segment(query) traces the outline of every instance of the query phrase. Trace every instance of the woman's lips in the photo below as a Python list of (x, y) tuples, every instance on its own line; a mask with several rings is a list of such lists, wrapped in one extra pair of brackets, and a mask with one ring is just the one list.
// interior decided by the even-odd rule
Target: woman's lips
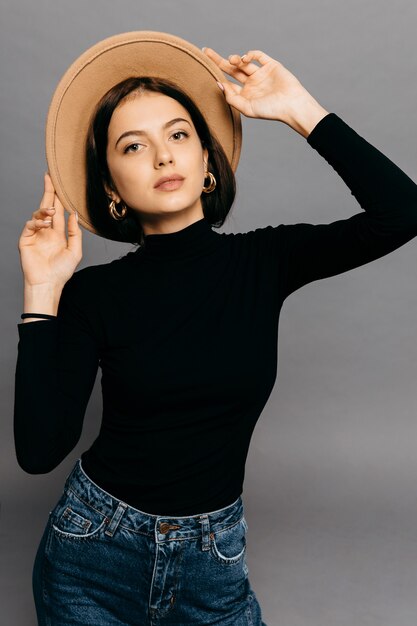
[(183, 184), (184, 180), (184, 179), (181, 180), (178, 179), (174, 180), (167, 181), (157, 186), (155, 189), (161, 191), (172, 191), (178, 189)]

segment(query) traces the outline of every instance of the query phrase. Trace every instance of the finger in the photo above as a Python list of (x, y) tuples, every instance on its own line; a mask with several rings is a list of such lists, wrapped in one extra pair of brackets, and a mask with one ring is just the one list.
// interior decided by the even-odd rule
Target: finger
[(27, 221), (25, 225), (21, 234), (21, 237), (30, 237), (34, 235), (39, 231), (43, 229), (47, 229), (51, 227), (51, 221), (49, 218), (45, 221), (41, 219), (32, 219)]
[(58, 196), (55, 192), (54, 194), (54, 199), (53, 204), (55, 208), (55, 213), (54, 211), (53, 217), (52, 226), (54, 230), (60, 233), (65, 233), (65, 209)]
[(230, 97), (240, 96), (240, 93), (242, 89), (242, 87), (233, 83), (229, 82), (228, 81), (225, 87), (225, 94), (226, 94)]
[[(269, 62), (275, 62), (277, 61), (262, 51), (260, 50), (250, 50), (243, 56), (245, 64), (254, 60), (258, 61), (262, 66)], [(257, 67), (259, 66), (254, 66)]]
[[(40, 208), (33, 213), (32, 217), (36, 219), (40, 218), (44, 219), (45, 217), (52, 218), (52, 228), (61, 233), (65, 233), (65, 210), (55, 191), (50, 174), (45, 173), (44, 178), (45, 188), (45, 192), (42, 198)], [(49, 210), (53, 207), (54, 210)]]
[[(235, 65), (231, 63), (216, 52), (212, 49), (206, 47), (204, 50), (205, 54), (212, 60), (213, 60), (220, 69), (231, 76), (241, 81), (241, 82), (245, 82), (247, 76), (244, 72), (239, 70)], [(230, 55), (229, 57), (229, 58), (234, 55)]]
[(32, 218), (37, 219), (41, 219), (52, 218), (55, 212), (55, 207), (52, 207), (48, 208), (38, 209), (32, 213)]
[(48, 173), (44, 173), (44, 193), (41, 200), (39, 207), (40, 210), (54, 206), (54, 200), (55, 190), (51, 179)]
[(246, 54), (241, 56), (237, 54), (231, 54), (229, 58), (230, 63), (234, 65), (235, 67), (248, 76), (252, 75), (259, 67), (258, 65), (249, 62)]
[(224, 88), (224, 92), (227, 102), (232, 106), (233, 106), (245, 115), (249, 117), (253, 117), (252, 111), (250, 106), (246, 98), (243, 98), (240, 94), (242, 90), (242, 87), (233, 83), (229, 82), (223, 82)]
[(77, 258), (82, 259), (82, 230), (79, 225), (77, 217), (75, 212), (72, 212), (68, 219), (68, 248)]

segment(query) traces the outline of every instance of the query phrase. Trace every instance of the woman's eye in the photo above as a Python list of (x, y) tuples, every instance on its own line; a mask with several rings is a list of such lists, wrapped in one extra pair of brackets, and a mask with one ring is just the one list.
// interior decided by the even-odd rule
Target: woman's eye
[[(126, 153), (130, 151), (130, 147), (131, 148), (134, 146), (138, 146), (141, 144), (135, 143), (133, 144), (132, 144), (128, 146), (124, 149), (124, 153)], [(134, 152), (137, 152), (137, 150), (134, 150)]]
[(178, 131), (172, 134), (173, 138), (176, 135), (183, 135), (187, 137), (188, 137), (188, 133), (187, 133), (184, 131)]

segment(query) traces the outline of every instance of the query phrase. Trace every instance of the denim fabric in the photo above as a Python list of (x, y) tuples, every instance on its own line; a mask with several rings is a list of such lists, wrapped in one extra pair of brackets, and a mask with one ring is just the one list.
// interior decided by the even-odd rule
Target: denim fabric
[(33, 569), (33, 591), (39, 626), (87, 625), (92, 626), (169, 626), (173, 625), (266, 626), (262, 620), (260, 607), (255, 594), (249, 583), (246, 559), (246, 536), (248, 528), (244, 514), (241, 496), (231, 505), (218, 510), (186, 517), (155, 515), (143, 512), (117, 499), (94, 483), (85, 473), (79, 458), (66, 480), (62, 495), (51, 512), (38, 548)]

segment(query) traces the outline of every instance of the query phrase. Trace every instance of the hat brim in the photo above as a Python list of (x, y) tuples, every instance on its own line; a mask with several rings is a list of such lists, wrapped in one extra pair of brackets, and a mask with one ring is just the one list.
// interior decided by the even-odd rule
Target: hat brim
[(97, 102), (114, 85), (131, 76), (151, 76), (168, 79), (174, 82), (193, 99), (205, 118), (211, 132), (221, 144), (232, 168), (235, 172), (240, 156), (242, 137), (241, 118), (238, 110), (228, 104), (215, 80), (224, 81), (224, 74), (198, 47), (179, 37), (167, 33), (154, 31), (133, 31), (112, 36), (93, 45), (74, 61), (62, 77), (53, 94), (47, 114), (45, 132), (47, 166), (57, 194), (68, 213), (78, 210), (79, 223), (91, 232), (100, 235), (89, 221), (86, 200), (86, 160), (85, 149), (88, 126)]

